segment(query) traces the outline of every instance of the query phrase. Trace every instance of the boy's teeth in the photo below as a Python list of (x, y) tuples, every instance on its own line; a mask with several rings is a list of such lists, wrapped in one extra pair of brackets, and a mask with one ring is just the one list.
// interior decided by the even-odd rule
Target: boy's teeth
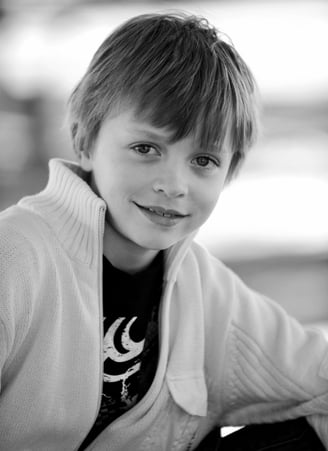
[(154, 213), (162, 216), (165, 217), (169, 218), (173, 216), (172, 215), (168, 213), (162, 212), (157, 211), (151, 208), (149, 208), (149, 211), (154, 212)]

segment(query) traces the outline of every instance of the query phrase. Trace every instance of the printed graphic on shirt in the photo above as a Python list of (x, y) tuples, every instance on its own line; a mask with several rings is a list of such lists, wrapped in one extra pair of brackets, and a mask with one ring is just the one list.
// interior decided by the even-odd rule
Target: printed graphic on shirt
[[(105, 335), (104, 338), (104, 383), (103, 392), (105, 408), (109, 411), (115, 407), (116, 411), (124, 411), (133, 406), (137, 400), (139, 389), (139, 380), (138, 375), (141, 365), (141, 359), (145, 344), (145, 340), (146, 328), (140, 328), (137, 315), (131, 318), (119, 317), (106, 329), (106, 318), (104, 318)], [(143, 337), (137, 338), (139, 332), (143, 333)]]
[[(104, 428), (134, 405), (142, 398), (148, 389), (154, 377), (157, 365), (158, 347), (158, 326), (157, 322), (158, 312), (158, 305), (153, 310), (149, 321), (142, 321), (139, 317), (133, 316), (128, 318), (121, 316), (116, 319), (104, 318), (104, 335), (105, 339), (104, 350), (104, 374), (103, 393), (100, 407), (97, 418), (81, 449), (85, 449)], [(138, 369), (134, 372), (128, 368)]]
[[(130, 362), (131, 366), (127, 369), (121, 370), (124, 372), (117, 374), (104, 374), (104, 382), (109, 382), (126, 381), (129, 377), (140, 369), (140, 361), (136, 362), (134, 359), (140, 355), (144, 347), (145, 339), (137, 342), (132, 339), (130, 333), (130, 329), (133, 323), (137, 320), (136, 316), (126, 323), (126, 318), (120, 316), (109, 328), (104, 339), (104, 362), (108, 359), (117, 364), (119, 369), (119, 364), (122, 362)], [(123, 325), (123, 330), (119, 327)]]

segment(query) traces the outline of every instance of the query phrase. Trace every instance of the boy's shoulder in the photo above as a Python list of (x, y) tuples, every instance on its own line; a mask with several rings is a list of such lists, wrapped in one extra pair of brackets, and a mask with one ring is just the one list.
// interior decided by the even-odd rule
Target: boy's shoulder
[(194, 240), (193, 240), (190, 247), (190, 252), (193, 257), (196, 261), (198, 266), (203, 269), (207, 271), (213, 271), (225, 273), (231, 273), (231, 271), (222, 260), (213, 254), (203, 245)]
[(189, 283), (192, 278), (195, 283), (197, 279), (205, 291), (209, 289), (224, 291), (233, 285), (238, 284), (239, 282), (239, 277), (219, 258), (211, 253), (207, 248), (195, 241), (192, 241), (188, 250), (186, 257), (183, 264), (185, 271), (182, 271), (181, 274), (189, 274), (193, 271), (194, 277), (188, 277)]
[(38, 223), (38, 219), (36, 214), (32, 211), (21, 206), (20, 202), (11, 206), (10, 206), (4, 210), (0, 211), (0, 225), (1, 235), (4, 234), (10, 233), (14, 231), (24, 234), (24, 232), (27, 233), (31, 228), (31, 231), (35, 230), (33, 226)]
[(10, 261), (18, 261), (22, 262), (28, 260), (31, 255), (36, 253), (36, 250), (40, 242), (41, 224), (40, 218), (33, 212), (21, 207), (19, 204), (15, 204), (0, 212), (0, 253), (2, 262), (10, 257)]

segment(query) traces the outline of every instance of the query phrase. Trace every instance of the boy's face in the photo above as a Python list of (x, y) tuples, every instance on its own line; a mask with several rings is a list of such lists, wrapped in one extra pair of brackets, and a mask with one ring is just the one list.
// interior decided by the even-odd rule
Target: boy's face
[(231, 157), (231, 149), (227, 147), (219, 152), (215, 149), (200, 149), (192, 135), (173, 143), (169, 141), (170, 133), (166, 128), (157, 128), (146, 122), (135, 117), (132, 109), (128, 109), (106, 119), (101, 128), (92, 153), (81, 157), (81, 165), (85, 170), (92, 171), (92, 187), (108, 205), (108, 214), (106, 226), (115, 232), (115, 245), (119, 245), (124, 253), (127, 249), (142, 253), (166, 249), (200, 227), (210, 215), (218, 199), (224, 185)]

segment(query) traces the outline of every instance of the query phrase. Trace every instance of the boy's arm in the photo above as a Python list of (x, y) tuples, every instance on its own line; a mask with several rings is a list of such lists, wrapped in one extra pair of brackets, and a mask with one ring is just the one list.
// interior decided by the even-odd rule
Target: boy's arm
[[(278, 421), (294, 417), (315, 415), (310, 421), (318, 427), (320, 414), (325, 416), (320, 424), (328, 424), (328, 343), (321, 333), (304, 327), (288, 315), (278, 304), (251, 290), (235, 275), (220, 263), (216, 263), (212, 261), (212, 269), (207, 279), (212, 288), (204, 287), (208, 292), (210, 300), (206, 307), (206, 322), (207, 344), (216, 340), (224, 339), (225, 345), (223, 361), (219, 356), (211, 362), (208, 356), (209, 379), (216, 380), (222, 408), (221, 415), (225, 424), (241, 425), (245, 424)], [(215, 363), (220, 363), (224, 368), (223, 372), (218, 368), (214, 368)], [(209, 392), (215, 396), (215, 382)], [(326, 425), (325, 441), (328, 445), (328, 429)], [(220, 318), (220, 325), (214, 323), (213, 318)]]

